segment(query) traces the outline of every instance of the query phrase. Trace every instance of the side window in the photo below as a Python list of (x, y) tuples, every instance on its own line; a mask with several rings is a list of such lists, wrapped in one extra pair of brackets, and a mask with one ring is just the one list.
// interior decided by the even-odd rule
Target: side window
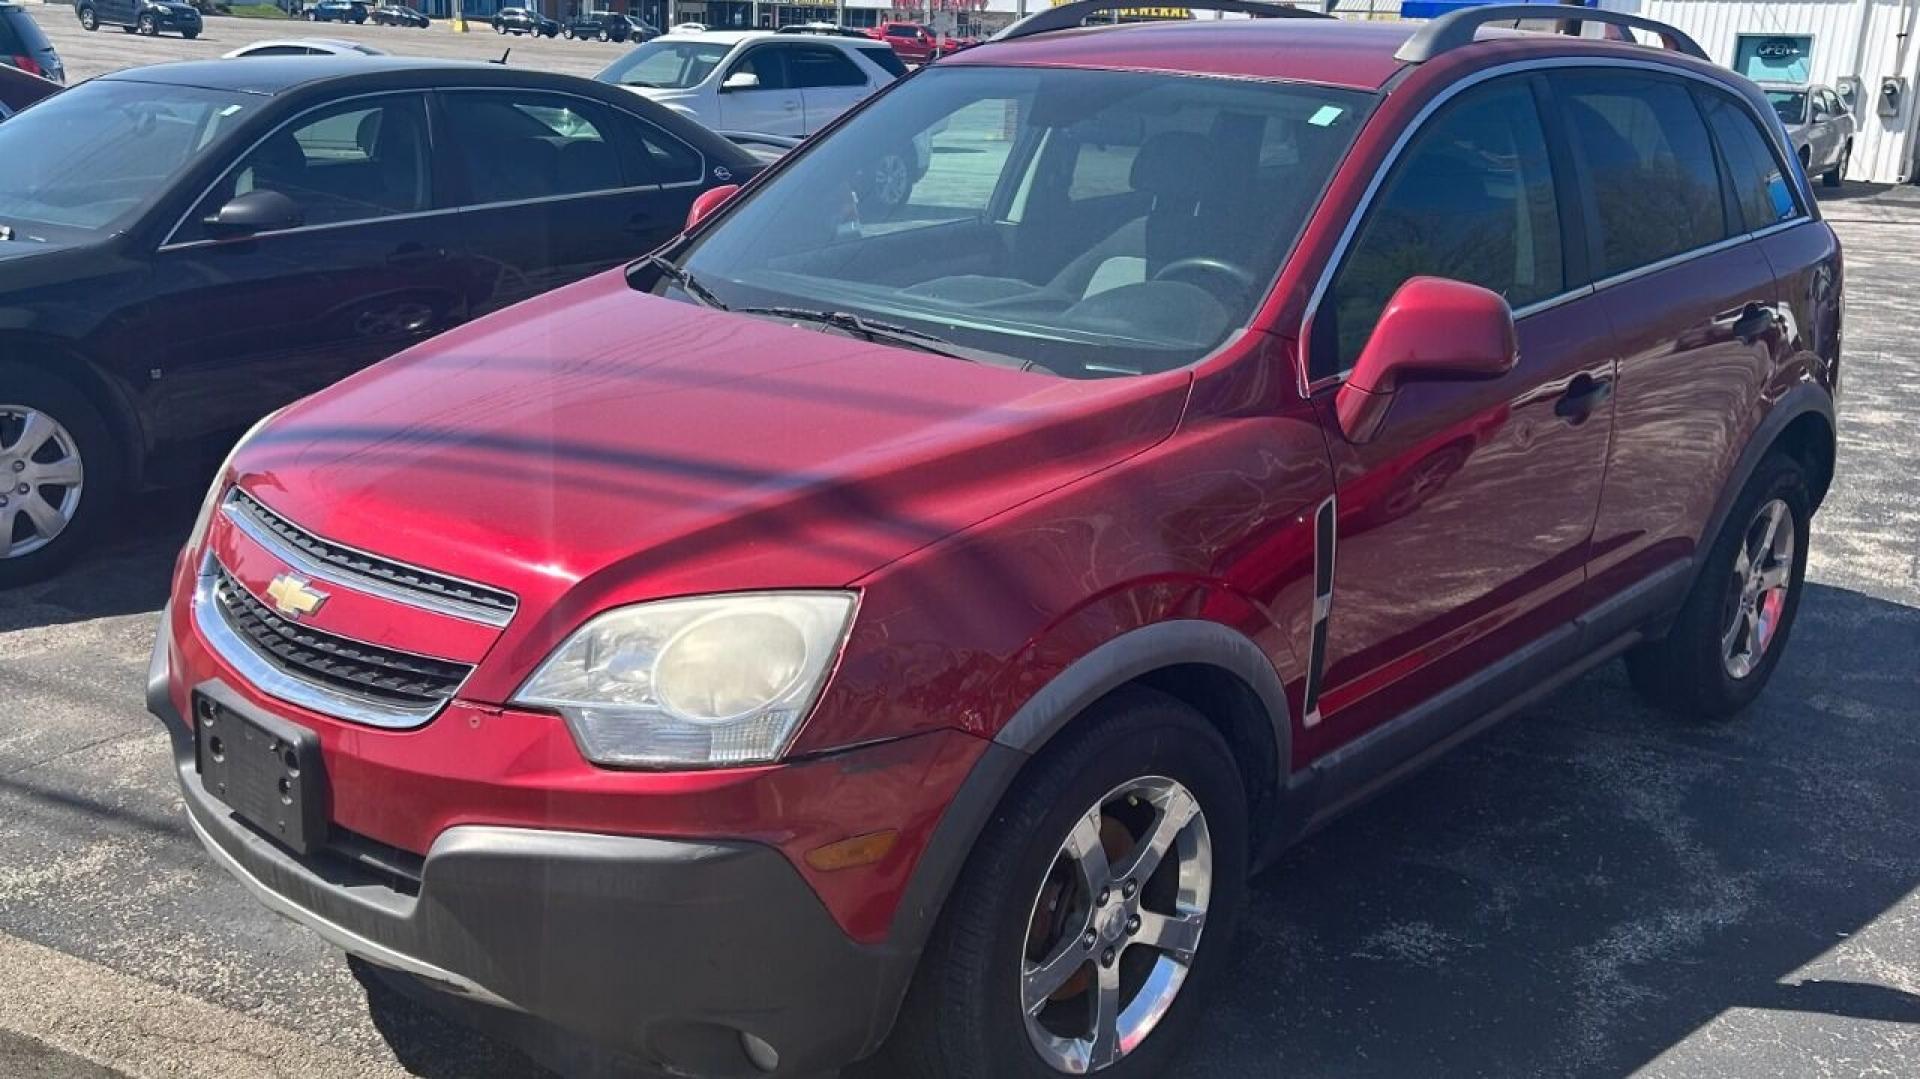
[(608, 130), (612, 122), (600, 105), (577, 98), (517, 90), (507, 91), (454, 90), (442, 93), (443, 110), (454, 151), (466, 174), (472, 204), (487, 204), (632, 187)]
[(622, 138), (618, 140), (623, 168), (631, 185), (667, 185), (700, 182), (705, 170), (704, 159), (696, 150), (644, 120), (625, 113), (614, 113), (613, 122)]
[(1562, 77), (1559, 86), (1570, 135), (1582, 157), (1593, 193), (1601, 240), (1595, 275), (1602, 277), (1627, 271), (1722, 240), (1728, 233), (1718, 174), (1706, 128), (1685, 85), (1658, 76), (1621, 73), (1577, 73)]
[(890, 46), (880, 45), (878, 46), (856, 46), (863, 56), (895, 78), (904, 77), (907, 73), (907, 68), (898, 55)]
[(418, 94), (407, 94), (374, 99), (359, 99), (296, 117), (249, 151), (211, 190), (171, 241), (178, 243), (204, 238), (201, 222), (232, 197), (256, 190), (275, 190), (289, 197), (302, 209), (306, 226), (347, 223), (430, 209), (431, 200), (424, 102)]
[(747, 73), (755, 75), (758, 80), (757, 90), (788, 89), (785, 55), (789, 50), (780, 46), (766, 45), (750, 49), (728, 69), (728, 78), (736, 74)]
[(868, 80), (851, 59), (836, 49), (825, 47), (792, 48), (787, 55), (790, 86), (797, 88), (845, 87), (862, 87)]
[(1725, 162), (1745, 227), (1749, 229), (1758, 229), (1799, 216), (1800, 210), (1786, 171), (1782, 168), (1769, 143), (1747, 111), (1730, 98), (1717, 92), (1709, 91), (1702, 94), (1703, 109)]
[(1510, 78), (1467, 92), (1440, 112), (1415, 137), (1378, 194), (1320, 306), (1313, 330), (1312, 377), (1319, 378), (1351, 368), (1391, 295), (1411, 276), (1438, 276), (1469, 282), (1501, 293), (1515, 309), (1557, 295), (1566, 288), (1560, 220), (1543, 126), (1528, 82)]

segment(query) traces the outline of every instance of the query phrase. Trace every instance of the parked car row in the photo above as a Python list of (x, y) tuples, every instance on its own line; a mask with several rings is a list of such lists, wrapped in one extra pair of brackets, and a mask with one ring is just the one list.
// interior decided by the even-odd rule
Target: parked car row
[(203, 20), (198, 10), (183, 0), (79, 0), (75, 5), (75, 13), (82, 27), (90, 32), (96, 31), (102, 26), (115, 26), (126, 32), (152, 36), (165, 32), (175, 32), (187, 39), (196, 39), (203, 30)]
[[(663, 35), (587, 82), (493, 65), (310, 58), (166, 65), (91, 80), (0, 125), (0, 382), (0, 581), (43, 575), (169, 450), (250, 424), (217, 472), (177, 563), (146, 680), (194, 834), (258, 899), (392, 977), (460, 999), (479, 1023), (508, 1008), (670, 1075), (804, 1077), (874, 1057), (878, 1074), (936, 1078), (1165, 1075), (1230, 970), (1249, 877), (1314, 828), (1537, 696), (1616, 656), (1642, 695), (1693, 720), (1731, 718), (1760, 694), (1783, 656), (1803, 592), (1811, 521), (1833, 479), (1844, 267), (1773, 101), (1673, 27), (1612, 10), (1580, 16), (1664, 41), (1480, 31), (1536, 9), (1469, 6), (1420, 25), (1351, 24), (1289, 7), (1193, 0), (1272, 18), (1059, 33), (1132, 0), (1075, 0), (876, 95), (902, 60), (885, 42), (776, 33)], [(770, 168), (702, 126), (818, 128), (858, 110)], [(899, 197), (873, 196), (878, 165), (911, 156)]]

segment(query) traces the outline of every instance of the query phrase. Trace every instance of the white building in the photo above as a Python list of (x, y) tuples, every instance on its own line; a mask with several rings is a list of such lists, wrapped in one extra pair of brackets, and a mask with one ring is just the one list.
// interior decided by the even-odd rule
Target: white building
[(1920, 114), (1914, 99), (1920, 79), (1920, 49), (1912, 40), (1920, 25), (1920, 0), (1598, 0), (1602, 8), (1633, 13), (1674, 25), (1694, 37), (1713, 60), (1752, 77), (1827, 85), (1840, 91), (1855, 113), (1859, 127), (1847, 179), (1899, 184), (1915, 178), (1916, 121)]

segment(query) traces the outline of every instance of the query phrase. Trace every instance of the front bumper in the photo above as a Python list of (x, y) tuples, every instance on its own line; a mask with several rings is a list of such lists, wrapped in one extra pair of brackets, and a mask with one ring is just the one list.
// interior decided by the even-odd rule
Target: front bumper
[[(847, 936), (783, 853), (754, 842), (648, 838), (467, 824), (442, 831), (424, 858), (417, 894), (407, 896), (347, 861), (296, 856), (238, 820), (203, 788), (194, 763), (192, 736), (170, 699), (164, 642), (149, 672), (149, 704), (172, 735), (178, 779), (191, 825), (214, 858), (262, 902), (354, 955), (470, 1000), (513, 1008), (669, 1071), (720, 1076), (805, 1074), (830, 1069), (864, 1056), (882, 1041), (912, 971), (914, 954), (887, 945), (863, 946)], [(257, 714), (257, 708), (217, 680), (197, 687), (233, 709)], [(772, 1072), (752, 1062), (743, 1035), (760, 1039), (779, 1056)]]

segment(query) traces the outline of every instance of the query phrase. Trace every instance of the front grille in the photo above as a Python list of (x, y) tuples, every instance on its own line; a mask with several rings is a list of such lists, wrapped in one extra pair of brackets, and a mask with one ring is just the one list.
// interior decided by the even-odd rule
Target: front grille
[(452, 697), (471, 670), (471, 666), (430, 658), (349, 639), (290, 622), (260, 602), (216, 563), (210, 567), (214, 575), (214, 601), (226, 622), (260, 658), (291, 677), (334, 691), (377, 703), (411, 709), (436, 707)]
[(272, 540), (311, 561), (349, 578), (373, 583), (404, 596), (466, 608), (503, 624), (517, 609), (517, 598), (511, 593), (407, 565), (324, 540), (284, 519), (237, 487), (228, 495), (230, 511), (262, 532)]

